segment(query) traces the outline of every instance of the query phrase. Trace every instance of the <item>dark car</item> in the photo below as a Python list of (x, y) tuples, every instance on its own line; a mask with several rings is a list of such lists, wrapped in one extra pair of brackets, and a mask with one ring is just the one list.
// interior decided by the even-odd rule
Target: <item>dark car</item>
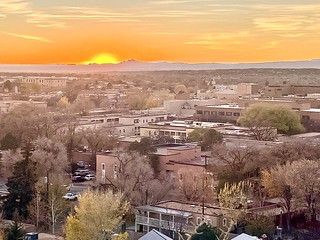
[(72, 177), (72, 182), (82, 182), (86, 181), (84, 177), (82, 176), (77, 175)]

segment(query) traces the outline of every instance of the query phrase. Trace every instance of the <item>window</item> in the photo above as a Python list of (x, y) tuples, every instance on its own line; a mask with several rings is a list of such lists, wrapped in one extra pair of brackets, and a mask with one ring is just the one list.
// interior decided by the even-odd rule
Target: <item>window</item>
[(102, 170), (105, 170), (105, 165), (106, 164), (102, 163)]
[(232, 112), (226, 112), (226, 116), (232, 116)]
[(197, 111), (197, 114), (202, 114), (204, 112), (201, 111)]
[(139, 119), (134, 119), (134, 123), (139, 123)]
[(203, 220), (199, 217), (197, 217), (196, 224), (196, 225), (200, 225), (202, 221)]
[(113, 178), (116, 179), (117, 179), (118, 173), (118, 167), (116, 163), (113, 167)]
[(212, 111), (211, 114), (212, 115), (217, 115), (217, 112), (216, 111)]
[(182, 181), (183, 177), (183, 176), (180, 172), (179, 176), (179, 180)]
[(209, 115), (211, 113), (208, 111), (204, 111), (205, 116), (206, 115)]
[(224, 116), (225, 114), (225, 112), (219, 112), (217, 113), (221, 116)]
[(234, 111), (233, 116), (240, 116), (240, 113), (236, 112), (235, 113)]
[(225, 217), (223, 220), (223, 226), (226, 227), (227, 225), (227, 219)]
[(171, 136), (175, 136), (175, 132), (171, 132), (171, 134), (170, 132)]

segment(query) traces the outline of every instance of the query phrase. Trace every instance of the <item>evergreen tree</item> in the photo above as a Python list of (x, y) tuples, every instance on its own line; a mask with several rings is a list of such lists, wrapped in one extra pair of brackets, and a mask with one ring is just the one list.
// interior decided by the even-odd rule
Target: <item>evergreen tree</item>
[(7, 134), (2, 138), (0, 142), (1, 146), (1, 150), (6, 150), (10, 149), (14, 150), (18, 148), (20, 146), (20, 142), (19, 141), (15, 136), (10, 133)]
[(196, 232), (194, 233), (190, 236), (189, 240), (218, 240), (219, 238), (218, 236), (220, 235), (218, 230), (209, 225), (205, 223), (203, 223), (196, 228)]
[(29, 159), (33, 150), (31, 144), (26, 144), (23, 149), (22, 152), (24, 159), (18, 162), (14, 165), (13, 174), (8, 180), (7, 184), (9, 193), (7, 200), (4, 204), (3, 208), (6, 219), (12, 219), (14, 211), (17, 211), (20, 217), (25, 219), (29, 216), (28, 207), (29, 203), (31, 202), (35, 194), (35, 185), (38, 180), (37, 174), (36, 163)]

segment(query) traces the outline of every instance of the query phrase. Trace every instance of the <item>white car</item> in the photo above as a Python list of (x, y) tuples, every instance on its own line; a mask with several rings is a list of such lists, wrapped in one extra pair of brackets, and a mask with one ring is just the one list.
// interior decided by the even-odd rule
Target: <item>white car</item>
[(95, 175), (93, 174), (88, 174), (84, 177), (85, 179), (85, 180), (89, 181), (95, 179)]
[(70, 192), (68, 193), (62, 197), (66, 200), (77, 200), (78, 196), (79, 195)]
[(89, 171), (88, 169), (78, 169), (75, 171), (75, 175), (85, 176), (86, 175), (90, 172)]

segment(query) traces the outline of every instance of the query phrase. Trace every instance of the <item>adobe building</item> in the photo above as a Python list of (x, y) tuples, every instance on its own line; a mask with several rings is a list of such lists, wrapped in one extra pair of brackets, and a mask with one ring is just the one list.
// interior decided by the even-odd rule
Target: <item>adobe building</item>
[(241, 83), (237, 84), (237, 94), (242, 97), (247, 96), (259, 94), (259, 92), (260, 88), (258, 84), (252, 83)]
[[(157, 155), (159, 159), (158, 170), (158, 180), (178, 181), (179, 177), (179, 170), (183, 168), (193, 169), (196, 172), (203, 172), (204, 166), (204, 161), (201, 156), (201, 147), (194, 144), (165, 144), (157, 146), (157, 151), (153, 155)], [(96, 180), (101, 183), (108, 183), (107, 178), (113, 179), (117, 176), (118, 157), (118, 153), (109, 151), (111, 152), (98, 153), (96, 157)]]
[(200, 106), (196, 107), (196, 112), (194, 115), (194, 119), (200, 121), (217, 122), (226, 123), (236, 123), (237, 119), (242, 115), (246, 108), (237, 104), (222, 104), (220, 105), (216, 105)]

